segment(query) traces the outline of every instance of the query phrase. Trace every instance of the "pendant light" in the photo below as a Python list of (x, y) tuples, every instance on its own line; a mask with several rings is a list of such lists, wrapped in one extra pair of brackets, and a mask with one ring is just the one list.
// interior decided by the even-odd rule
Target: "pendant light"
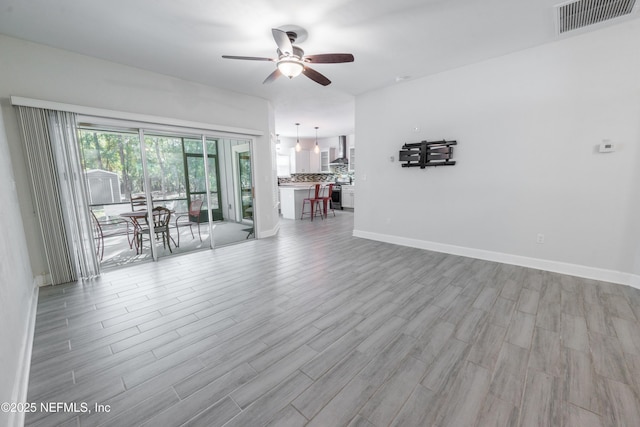
[(315, 128), (316, 132), (316, 138), (315, 142), (314, 153), (318, 154), (319, 152), (320, 154), (320, 149), (318, 143), (318, 139), (317, 135), (318, 129), (320, 127), (316, 126)]
[(295, 146), (295, 150), (298, 152), (302, 151), (301, 150), (301, 145), (299, 139), (299, 127), (300, 123), (295, 123), (296, 127), (297, 138), (297, 142)]

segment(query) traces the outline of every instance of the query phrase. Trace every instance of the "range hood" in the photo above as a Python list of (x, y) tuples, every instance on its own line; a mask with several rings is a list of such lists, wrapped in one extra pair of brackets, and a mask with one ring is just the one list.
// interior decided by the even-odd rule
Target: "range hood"
[(338, 150), (339, 148), (338, 157), (330, 162), (330, 165), (348, 165), (347, 150), (347, 139), (346, 135), (341, 135), (338, 137), (339, 141)]

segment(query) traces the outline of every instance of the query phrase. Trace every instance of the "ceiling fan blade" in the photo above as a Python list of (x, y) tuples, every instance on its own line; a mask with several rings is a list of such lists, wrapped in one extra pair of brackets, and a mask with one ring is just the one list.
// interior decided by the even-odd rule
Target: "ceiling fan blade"
[(274, 61), (274, 59), (270, 58), (258, 57), (238, 56), (226, 55), (222, 55), (222, 58), (229, 59), (247, 60), (266, 61)]
[(312, 80), (324, 86), (331, 84), (331, 81), (326, 77), (320, 73), (309, 67), (305, 66), (302, 72), (303, 74)]
[(352, 54), (338, 53), (331, 54), (306, 55), (303, 60), (313, 63), (338, 63), (353, 62), (355, 57)]
[(279, 69), (276, 68), (263, 82), (263, 84), (271, 83), (272, 82), (281, 76), (282, 76), (282, 74)]
[(272, 33), (273, 37), (277, 45), (279, 50), (285, 55), (293, 55), (293, 47), (291, 42), (287, 33), (281, 30), (273, 28)]

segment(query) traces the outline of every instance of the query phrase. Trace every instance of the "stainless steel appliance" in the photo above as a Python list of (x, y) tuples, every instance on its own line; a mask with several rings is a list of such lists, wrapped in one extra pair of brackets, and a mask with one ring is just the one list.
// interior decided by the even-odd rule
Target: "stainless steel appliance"
[(342, 185), (351, 185), (351, 178), (339, 178), (335, 181), (332, 193), (332, 205), (334, 209), (338, 209), (343, 210), (342, 203)]
[(338, 144), (338, 157), (330, 162), (330, 165), (335, 166), (347, 166), (349, 162), (347, 156), (347, 135), (341, 135), (337, 138), (339, 139)]

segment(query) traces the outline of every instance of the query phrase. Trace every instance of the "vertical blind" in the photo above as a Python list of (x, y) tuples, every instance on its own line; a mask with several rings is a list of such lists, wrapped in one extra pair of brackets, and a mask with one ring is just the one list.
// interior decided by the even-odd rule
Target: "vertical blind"
[(18, 118), (25, 145), (37, 216), (40, 224), (52, 284), (59, 284), (93, 277), (99, 275), (99, 262), (95, 253), (95, 244), (91, 233), (86, 188), (77, 140), (76, 118), (74, 113), (18, 106)]

